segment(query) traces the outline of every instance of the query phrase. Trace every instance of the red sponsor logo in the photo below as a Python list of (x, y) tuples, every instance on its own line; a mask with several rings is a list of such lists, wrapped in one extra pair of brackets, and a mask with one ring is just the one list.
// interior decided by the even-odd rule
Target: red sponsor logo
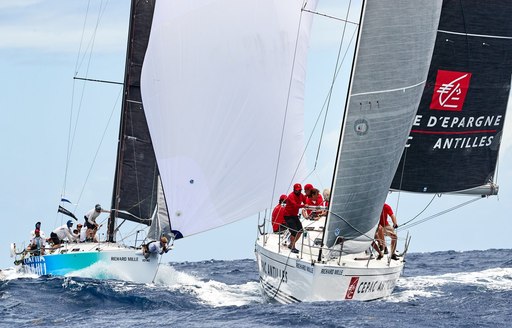
[(437, 110), (461, 111), (462, 109), (469, 85), (472, 73), (438, 70), (432, 100), (429, 108)]
[(346, 294), (345, 299), (352, 299), (354, 294), (356, 290), (357, 285), (359, 280), (359, 277), (352, 277)]

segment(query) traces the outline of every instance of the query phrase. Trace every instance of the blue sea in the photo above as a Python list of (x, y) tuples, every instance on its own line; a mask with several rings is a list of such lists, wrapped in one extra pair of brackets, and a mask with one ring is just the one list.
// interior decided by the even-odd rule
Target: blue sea
[(0, 283), (1, 327), (31, 327), (38, 326), (61, 327), (151, 327), (155, 326), (178, 327), (402, 327), (512, 327), (512, 250), (494, 250), (458, 252), (408, 253), (405, 270), (392, 296), (382, 300), (367, 302), (324, 302), (283, 305), (268, 302), (260, 293), (256, 264), (253, 259), (229, 261), (215, 261), (172, 263), (167, 264), (160, 269), (155, 284), (149, 285), (71, 277), (40, 277), (16, 273), (12, 268), (2, 270)]

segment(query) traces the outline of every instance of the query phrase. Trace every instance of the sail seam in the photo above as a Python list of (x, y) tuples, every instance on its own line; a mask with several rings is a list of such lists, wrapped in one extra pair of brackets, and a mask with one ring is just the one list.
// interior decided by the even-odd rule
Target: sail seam
[(369, 92), (366, 92), (354, 94), (351, 95), (352, 97), (355, 96), (365, 95), (383, 93), (387, 93), (399, 91), (406, 91), (404, 90), (415, 88), (425, 83), (427, 81), (425, 80), (422, 81), (416, 84), (404, 87), (402, 87), (394, 89), (381, 90)]

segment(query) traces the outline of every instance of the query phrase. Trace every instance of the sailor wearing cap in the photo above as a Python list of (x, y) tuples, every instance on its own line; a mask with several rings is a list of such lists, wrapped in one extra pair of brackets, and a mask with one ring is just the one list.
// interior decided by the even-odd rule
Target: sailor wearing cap
[(101, 205), (100, 204), (96, 204), (94, 208), (88, 211), (84, 216), (85, 222), (84, 224), (87, 228), (87, 239), (97, 241), (96, 234), (97, 230), (100, 227), (96, 222), (97, 217), (102, 213), (110, 213), (110, 211), (108, 210), (102, 209)]
[(34, 231), (34, 237), (30, 240), (30, 244), (27, 246), (27, 250), (29, 250), (31, 254), (32, 255), (37, 256), (44, 255), (45, 243), (44, 237), (43, 239), (40, 234), (40, 230), (36, 228)]
[(35, 229), (30, 232), (30, 238), (34, 238), (35, 236), (35, 231), (38, 230), (41, 238), (46, 239), (45, 233), (41, 230), (41, 222), (38, 221), (35, 225)]
[(286, 200), (286, 205), (284, 209), (284, 218), (289, 231), (291, 235), (289, 248), (290, 248), (292, 253), (296, 253), (300, 252), (295, 248), (295, 242), (300, 238), (303, 228), (298, 215), (299, 210), (306, 204), (306, 196), (302, 192), (302, 187), (300, 183), (295, 183), (293, 192), (289, 194)]
[(155, 241), (150, 242), (144, 246), (143, 247), (143, 253), (145, 258), (150, 258), (148, 257), (152, 254), (159, 254), (161, 255), (168, 252), (168, 239), (164, 236), (162, 236), (159, 242)]

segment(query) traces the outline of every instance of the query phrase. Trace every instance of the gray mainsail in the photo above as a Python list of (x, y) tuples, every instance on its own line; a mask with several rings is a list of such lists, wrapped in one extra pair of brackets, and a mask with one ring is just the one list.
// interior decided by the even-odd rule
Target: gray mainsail
[(417, 110), (427, 75), (434, 44), (441, 6), (441, 1), (415, 1), (395, 0), (393, 1), (366, 1), (363, 7), (359, 34), (350, 87), (332, 188), (330, 208), (326, 226), (325, 245), (330, 247), (343, 241), (343, 253), (353, 253), (364, 251), (371, 243), (387, 193), (398, 164)]

